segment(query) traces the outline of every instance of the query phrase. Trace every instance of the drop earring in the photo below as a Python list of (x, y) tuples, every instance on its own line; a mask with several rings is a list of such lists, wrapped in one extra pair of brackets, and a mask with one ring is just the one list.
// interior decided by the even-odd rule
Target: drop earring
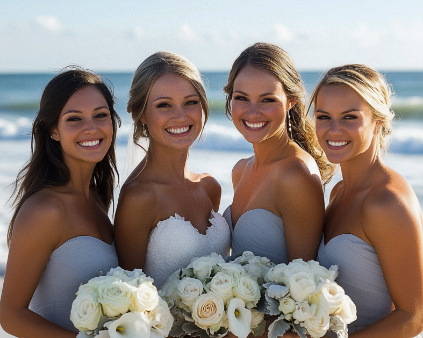
[(289, 109), (287, 113), (288, 121), (288, 125), (289, 135), (291, 139), (293, 139), (292, 132), (291, 120), (290, 115), (291, 117), (290, 111)]

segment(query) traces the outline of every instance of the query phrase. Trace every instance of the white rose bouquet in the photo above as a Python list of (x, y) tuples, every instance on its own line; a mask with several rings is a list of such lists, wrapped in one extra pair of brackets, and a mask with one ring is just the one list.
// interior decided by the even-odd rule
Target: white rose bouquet
[(153, 284), (153, 279), (145, 275), (140, 268), (130, 271), (118, 267), (110, 270), (107, 275), (93, 278), (85, 284), (81, 285), (72, 304), (70, 319), (79, 331), (78, 338), (111, 338), (134, 337), (154, 338), (167, 337), (173, 324), (173, 317), (166, 302), (159, 296), (156, 288)]
[(229, 331), (240, 338), (246, 338), (251, 331), (256, 335), (263, 334), (265, 327), (264, 314), (254, 310), (261, 297), (261, 289), (260, 284), (264, 281), (263, 277), (273, 265), (269, 260), (255, 256), (250, 252), (246, 252), (233, 261), (223, 259), (220, 255), (213, 253), (211, 255), (193, 259), (187, 268), (175, 271), (169, 278), (160, 293), (163, 298), (168, 301), (173, 301), (174, 305), (171, 309), (174, 319), (174, 324), (170, 332), (172, 337), (183, 337), (187, 335), (204, 338), (211, 337), (224, 337)]
[(305, 262), (301, 259), (297, 259), (287, 264), (279, 264), (269, 269), (264, 278), (267, 283), (263, 284), (265, 291), (264, 302), (259, 304), (257, 310), (273, 316), (279, 316), (269, 327), (269, 338), (275, 338), (282, 335), (289, 330), (296, 332), (301, 338), (306, 338), (306, 333), (313, 338), (323, 337), (328, 330), (335, 332), (338, 338), (348, 338), (347, 325), (356, 320), (356, 306), (340, 286), (334, 282), (338, 274), (337, 266), (332, 266), (329, 270), (321, 266), (315, 261)]

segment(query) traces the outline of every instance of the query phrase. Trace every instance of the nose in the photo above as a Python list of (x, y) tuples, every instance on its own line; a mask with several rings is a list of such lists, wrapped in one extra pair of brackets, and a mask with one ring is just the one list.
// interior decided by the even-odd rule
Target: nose
[(180, 121), (185, 120), (185, 113), (183, 107), (178, 106), (177, 105), (173, 111), (172, 118), (172, 119), (176, 121)]
[(251, 102), (248, 105), (248, 107), (245, 113), (246, 117), (250, 118), (254, 118), (260, 116), (261, 113), (259, 108), (258, 104)]
[(341, 122), (336, 119), (332, 119), (330, 123), (329, 129), (328, 132), (329, 135), (335, 135), (333, 136), (341, 135), (342, 133)]
[(97, 127), (95, 123), (94, 119), (90, 118), (85, 121), (84, 128), (86, 133), (91, 133), (95, 132)]

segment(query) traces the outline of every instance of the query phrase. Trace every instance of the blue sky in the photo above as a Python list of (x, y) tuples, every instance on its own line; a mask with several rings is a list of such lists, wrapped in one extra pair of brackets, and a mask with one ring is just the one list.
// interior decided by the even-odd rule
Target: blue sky
[(228, 70), (234, 60), (242, 50), (257, 41), (276, 43), (291, 54), (299, 70), (323, 70), (345, 63), (365, 63), (380, 70), (423, 70), (423, 0), (398, 1), (390, 0), (299, 0), (295, 1), (275, 0), (264, 1), (238, 0), (136, 0), (83, 0), (62, 1), (4, 0), (0, 6), (0, 72), (43, 71), (57, 70), (71, 64), (77, 64), (98, 71), (133, 71), (144, 58), (159, 50), (168, 50), (182, 54), (195, 63), (201, 71)]

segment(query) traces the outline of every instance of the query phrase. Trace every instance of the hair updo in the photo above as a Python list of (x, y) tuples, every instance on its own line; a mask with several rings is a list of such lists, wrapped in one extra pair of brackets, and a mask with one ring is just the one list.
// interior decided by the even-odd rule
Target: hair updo
[(309, 109), (311, 104), (315, 104), (319, 91), (323, 86), (336, 85), (345, 85), (353, 89), (356, 93), (360, 95), (370, 108), (372, 112), (374, 120), (380, 123), (380, 127), (378, 130), (378, 138), (379, 146), (378, 153), (385, 153), (387, 148), (387, 142), (386, 137), (392, 133), (392, 121), (396, 115), (391, 109), (391, 103), (393, 94), (383, 75), (370, 67), (360, 64), (348, 64), (343, 66), (333, 68), (329, 70), (315, 88), (312, 94)]

